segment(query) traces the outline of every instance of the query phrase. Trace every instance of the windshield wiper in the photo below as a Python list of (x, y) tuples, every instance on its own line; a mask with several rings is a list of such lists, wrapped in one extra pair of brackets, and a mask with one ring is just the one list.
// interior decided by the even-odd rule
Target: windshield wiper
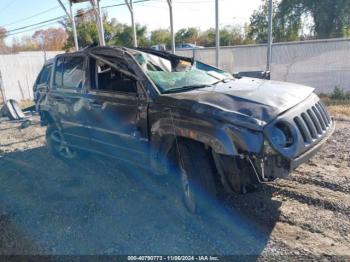
[(162, 94), (174, 93), (179, 92), (183, 92), (192, 90), (201, 88), (210, 87), (210, 85), (187, 85), (189, 86), (184, 86), (180, 87), (167, 90), (163, 91)]
[(219, 83), (226, 83), (232, 80), (231, 78), (226, 78), (222, 79), (212, 84), (215, 85)]

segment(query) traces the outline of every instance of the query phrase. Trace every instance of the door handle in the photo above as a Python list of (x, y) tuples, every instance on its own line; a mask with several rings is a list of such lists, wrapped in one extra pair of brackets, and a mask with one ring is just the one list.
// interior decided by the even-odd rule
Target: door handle
[(64, 101), (65, 99), (63, 97), (59, 96), (53, 96), (53, 100), (54, 99), (57, 101)]

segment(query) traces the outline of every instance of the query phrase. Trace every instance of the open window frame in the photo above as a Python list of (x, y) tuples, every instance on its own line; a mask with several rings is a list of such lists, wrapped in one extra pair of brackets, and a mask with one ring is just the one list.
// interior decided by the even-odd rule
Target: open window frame
[[(91, 53), (89, 55), (89, 62), (90, 84), (90, 91), (101, 92), (101, 93), (122, 94), (133, 95), (133, 94), (137, 95), (139, 92), (140, 81), (139, 77), (135, 74), (127, 70), (127, 66), (126, 65), (127, 61), (118, 61), (119, 57), (107, 56), (98, 55)], [(116, 89), (116, 90), (111, 89), (99, 88), (98, 74), (97, 69), (97, 62), (101, 62), (106, 65), (107, 65), (112, 69), (116, 71), (132, 81), (135, 81), (135, 89), (130, 91), (120, 90)]]
[[(51, 78), (52, 84), (53, 89), (56, 89), (70, 91), (75, 91), (84, 89), (85, 84), (86, 80), (86, 73), (85, 73), (87, 65), (86, 62), (86, 57), (85, 57), (81, 55), (68, 55), (70, 56), (62, 55), (64, 56), (59, 56), (55, 59), (54, 64), (54, 69), (51, 74)], [(64, 84), (64, 77), (66, 61), (70, 59), (81, 59), (81, 64), (82, 68), (80, 69), (81, 73), (81, 80), (80, 80), (78, 85), (74, 86), (68, 86)], [(58, 72), (58, 64), (61, 60), (62, 66), (62, 71)], [(60, 72), (61, 76), (60, 83), (57, 83), (56, 78)], [(72, 75), (72, 72), (68, 73)]]

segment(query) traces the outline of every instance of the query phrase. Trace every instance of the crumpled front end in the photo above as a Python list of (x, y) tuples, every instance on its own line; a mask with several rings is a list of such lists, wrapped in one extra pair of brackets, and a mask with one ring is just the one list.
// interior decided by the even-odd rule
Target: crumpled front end
[(266, 180), (287, 176), (291, 171), (301, 164), (307, 161), (318, 152), (324, 143), (334, 131), (335, 124), (325, 107), (316, 94), (312, 94), (308, 99), (278, 117), (264, 128), (264, 135), (265, 139), (263, 152), (261, 157), (254, 157), (253, 161), (260, 176), (260, 177)]
[(328, 137), (334, 126), (334, 123), (329, 114), (317, 95), (313, 94), (304, 102), (286, 112), (267, 125), (264, 130), (264, 134), (272, 148), (283, 156), (288, 159), (294, 159), (311, 149), (327, 137)]
[(219, 156), (214, 154), (214, 158), (218, 167), (221, 168), (221, 181), (226, 184), (226, 188), (235, 188), (235, 191), (242, 191), (250, 184), (271, 182), (278, 178), (286, 177), (291, 171), (301, 164), (307, 161), (318, 152), (334, 131), (335, 124), (324, 106), (316, 94), (312, 94), (305, 100), (301, 103), (285, 112), (264, 127), (264, 140), (259, 152), (245, 151), (241, 151), (238, 156)]

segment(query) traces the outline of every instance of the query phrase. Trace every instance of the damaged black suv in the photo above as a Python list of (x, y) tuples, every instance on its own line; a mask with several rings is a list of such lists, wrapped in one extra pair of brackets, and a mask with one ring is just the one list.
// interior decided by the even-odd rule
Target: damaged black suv
[(245, 192), (256, 185), (284, 177), (297, 166), (306, 161), (318, 151), (320, 147), (331, 134), (334, 128), (334, 123), (312, 88), (294, 84), (249, 78), (235, 78), (227, 72), (192, 59), (154, 50), (113, 47), (92, 47), (77, 52), (59, 55), (48, 65), (46, 83), (40, 83), (47, 92), (40, 92), (40, 99), (36, 100), (42, 123), (48, 126), (46, 136), (48, 147), (54, 155), (67, 160), (75, 158), (82, 150), (120, 159), (149, 169), (155, 174), (164, 175), (177, 171), (186, 206), (190, 211), (195, 212), (201, 207), (203, 193), (215, 197), (219, 189), (229, 192)]

